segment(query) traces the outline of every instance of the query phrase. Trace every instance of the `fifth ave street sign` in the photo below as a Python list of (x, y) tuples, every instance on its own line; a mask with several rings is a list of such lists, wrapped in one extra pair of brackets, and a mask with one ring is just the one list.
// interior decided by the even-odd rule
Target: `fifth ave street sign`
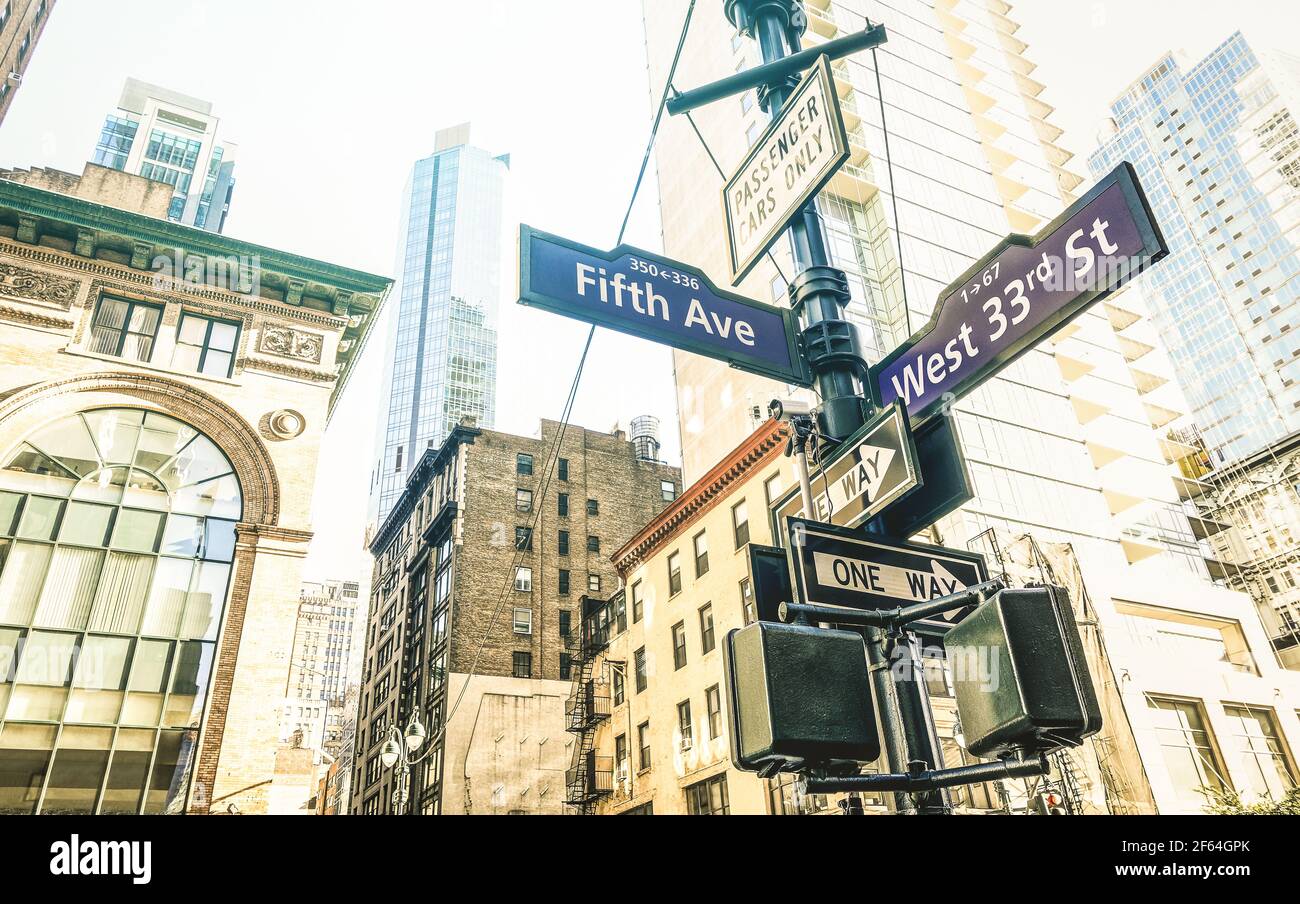
[(870, 383), (876, 404), (882, 406), (902, 398), (914, 428), (1006, 366), (1097, 301), (1104, 298), (1169, 253), (1130, 163), (1122, 163), (1036, 236), (1011, 235), (944, 291), (926, 327), (871, 368)]
[(852, 527), (868, 520), (921, 483), (916, 452), (905, 413), (900, 402), (880, 413), (841, 445), (811, 476), (814, 512), (805, 514), (798, 486), (775, 507), (778, 527), (784, 525), (786, 518), (802, 515), (817, 521)]
[[(894, 608), (933, 600), (987, 581), (987, 573), (982, 556), (962, 551), (903, 541), (870, 538), (842, 528), (801, 519), (788, 520), (793, 581), (797, 597), (804, 603), (860, 609)], [(951, 622), (960, 609), (943, 614)]]
[(734, 285), (740, 282), (810, 199), (824, 186), (849, 156), (848, 142), (828, 57), (823, 55), (782, 109), (779, 118), (774, 120), (724, 187), (723, 196)]
[(697, 268), (625, 245), (606, 252), (524, 226), (520, 230), (520, 303), (540, 307), (556, 313), (727, 362), (733, 367), (801, 386), (811, 386), (811, 374), (797, 347), (797, 328), (793, 313), (719, 289)]

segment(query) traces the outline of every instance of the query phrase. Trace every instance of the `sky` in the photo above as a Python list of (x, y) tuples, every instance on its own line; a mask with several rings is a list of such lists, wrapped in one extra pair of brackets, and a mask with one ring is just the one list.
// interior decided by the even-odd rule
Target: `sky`
[[(393, 275), (401, 192), (413, 162), (431, 153), (436, 130), (469, 120), (474, 144), (511, 156), (501, 307), (497, 429), (533, 436), (540, 418), (559, 418), (588, 327), (515, 304), (515, 225), (521, 222), (601, 248), (614, 245), (655, 112), (646, 70), (640, 0), (372, 0), (364, 4), (321, 0), (58, 0), (0, 135), (0, 167), (44, 166), (78, 172), (91, 155), (105, 115), (116, 107), (123, 80), (131, 76), (208, 100), (222, 120), (223, 137), (240, 145), (227, 235), (384, 275)], [(1274, 37), (1300, 35), (1298, 6), (1282, 0), (1238, 0), (1228, 7), (1184, 0), (1022, 0), (1012, 8), (1057, 124), (1081, 174), (1109, 102), (1166, 50), (1184, 49), (1196, 60), (1239, 28), (1262, 49)], [(370, 568), (362, 544), (386, 323), (381, 319), (324, 436), (312, 527), (316, 534), (306, 566), (307, 579), (354, 578)], [(665, 459), (680, 460), (669, 350), (601, 329), (592, 345), (572, 421), (602, 431), (642, 413), (661, 417)], [(625, 239), (653, 251), (661, 248), (653, 161)], [(695, 15), (722, 15), (721, 2), (702, 0)]]

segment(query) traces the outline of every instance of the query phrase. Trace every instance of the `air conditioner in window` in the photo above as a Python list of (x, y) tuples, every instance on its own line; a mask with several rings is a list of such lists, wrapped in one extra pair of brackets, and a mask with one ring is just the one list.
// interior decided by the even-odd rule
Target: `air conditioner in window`
[(615, 782), (620, 784), (625, 783), (629, 780), (630, 774), (630, 770), (627, 764), (625, 763), (618, 767), (615, 773)]
[(22, 73), (15, 71), (10, 71), (6, 78), (6, 82), (11, 85), (16, 86), (20, 84), (22, 80)]
[(693, 749), (693, 737), (684, 737), (680, 739), (679, 748), (681, 753), (686, 753)]

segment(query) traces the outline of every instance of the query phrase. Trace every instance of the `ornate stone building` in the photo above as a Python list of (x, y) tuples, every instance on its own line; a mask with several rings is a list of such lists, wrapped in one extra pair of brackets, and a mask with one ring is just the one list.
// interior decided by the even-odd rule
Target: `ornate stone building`
[(51, 171), (7, 172), (0, 181), (0, 813), (263, 813), (274, 793), (278, 730), (294, 633), (301, 562), (311, 536), (310, 507), (322, 430), (391, 283), (387, 279), (167, 222), (170, 186), (89, 164), (81, 177)]

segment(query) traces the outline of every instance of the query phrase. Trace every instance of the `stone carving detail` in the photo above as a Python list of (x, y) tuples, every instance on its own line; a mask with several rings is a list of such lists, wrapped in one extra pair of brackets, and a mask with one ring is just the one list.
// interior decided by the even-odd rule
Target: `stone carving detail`
[(323, 335), (294, 329), (287, 326), (266, 324), (262, 327), (258, 348), (259, 352), (310, 363), (320, 364), (323, 352)]
[(80, 285), (78, 281), (60, 277), (56, 275), (19, 267), (9, 264), (0, 264), (0, 294), (13, 298), (26, 299), (55, 305), (65, 310), (69, 309), (76, 297)]

